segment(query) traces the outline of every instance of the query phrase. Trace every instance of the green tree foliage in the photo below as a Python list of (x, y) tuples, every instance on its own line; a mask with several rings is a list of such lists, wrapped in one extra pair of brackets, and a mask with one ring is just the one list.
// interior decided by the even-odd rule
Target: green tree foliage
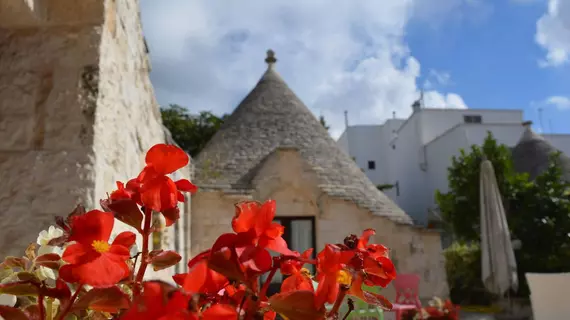
[(523, 272), (567, 272), (570, 265), (570, 184), (562, 179), (562, 172), (558, 163), (558, 155), (553, 154), (548, 169), (538, 176), (533, 183), (529, 183), (517, 193), (515, 198), (511, 203), (512, 215), (509, 219), (509, 223), (515, 237), (522, 241), (522, 248), (517, 253), (520, 277), (524, 277)]
[[(527, 179), (526, 175), (515, 173), (512, 163), (510, 149), (506, 146), (497, 143), (490, 131), (487, 136), (482, 146), (472, 145), (469, 153), (464, 150), (460, 150), (460, 155), (452, 157), (452, 164), (448, 169), (449, 192), (444, 194), (437, 190), (435, 196), (444, 220), (448, 228), (458, 240), (468, 241), (479, 240), (480, 227), (479, 222), (480, 213), (479, 208), (479, 176), (480, 166), (484, 155), (493, 165), (501, 194), (507, 200), (512, 199), (517, 190)], [(508, 207), (508, 201), (504, 201)]]
[(194, 157), (202, 150), (207, 143), (219, 129), (228, 116), (227, 113), (219, 117), (208, 111), (202, 111), (197, 115), (189, 113), (187, 109), (175, 104), (172, 104), (167, 107), (161, 108), (162, 119), (165, 126), (169, 129), (173, 138), (181, 148)]
[[(484, 154), (493, 164), (501, 193), (512, 237), (521, 241), (523, 247), (515, 251), (518, 267), (520, 287), (519, 294), (524, 295), (528, 294), (524, 272), (564, 272), (570, 265), (570, 184), (563, 180), (557, 154), (552, 155), (549, 167), (533, 181), (529, 181), (528, 174), (516, 173), (513, 168), (510, 150), (506, 146), (498, 144), (490, 132), (482, 146), (473, 146), (468, 154), (463, 149), (459, 156), (452, 159), (452, 165), (448, 170), (449, 192), (445, 194), (437, 191), (436, 198), (446, 225), (458, 243), (480, 243), (479, 175), (480, 165)], [(448, 268), (449, 278), (465, 279), (460, 288), (454, 288), (454, 284), (450, 282), (451, 288), (464, 293), (466, 287), (480, 288), (480, 263), (471, 263), (467, 275), (454, 271), (462, 268)], [(475, 252), (471, 250), (464, 251), (458, 244), (447, 249), (446, 257), (463, 256), (458, 251)], [(461, 258), (453, 261), (465, 259)]]

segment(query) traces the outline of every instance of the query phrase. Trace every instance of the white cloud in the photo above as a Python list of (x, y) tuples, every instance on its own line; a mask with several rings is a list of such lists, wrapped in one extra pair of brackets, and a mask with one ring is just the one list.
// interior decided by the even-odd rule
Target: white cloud
[(443, 95), (438, 92), (434, 91), (428, 91), (424, 93), (424, 104), (426, 108), (449, 108), (466, 109), (467, 105), (460, 96), (454, 93), (450, 93)]
[(570, 109), (570, 99), (569, 97), (561, 96), (552, 96), (545, 99), (544, 103), (547, 105), (553, 106), (559, 109), (560, 110), (566, 110)]
[[(419, 95), (416, 81), (421, 72), (420, 63), (411, 54), (404, 40), (405, 28), (412, 17), (421, 17), (424, 21), (458, 13), (462, 3), (480, 3), (480, 0), (430, 0), (430, 6), (421, 5), (425, 0), (342, 1), (316, 0), (309, 1), (295, 0), (200, 1), (196, 0), (142, 0), (141, 5), (145, 35), (149, 44), (153, 68), (151, 76), (160, 104), (176, 103), (189, 107), (192, 111), (211, 110), (217, 113), (230, 112), (256, 83), (266, 67), (263, 61), (267, 48), (275, 50), (278, 61), (276, 68), (301, 99), (317, 114), (323, 114), (331, 125), (333, 136), (338, 136), (343, 126), (343, 111), (348, 109), (351, 123), (378, 123), (390, 117), (395, 110), (399, 118), (411, 114), (411, 104)], [(431, 91), (425, 94), (434, 107), (466, 107), (460, 95)]]
[(452, 84), (451, 77), (450, 73), (444, 71), (440, 71), (432, 69), (431, 69), (425, 81), (424, 82), (423, 88), (424, 90), (428, 90), (433, 89), (439, 87), (444, 87)]
[(546, 57), (538, 62), (542, 67), (552, 66), (560, 66), (569, 62), (570, 58), (570, 1), (566, 0), (548, 0), (548, 11), (537, 21), (537, 32), (535, 38), (536, 42), (547, 51)]

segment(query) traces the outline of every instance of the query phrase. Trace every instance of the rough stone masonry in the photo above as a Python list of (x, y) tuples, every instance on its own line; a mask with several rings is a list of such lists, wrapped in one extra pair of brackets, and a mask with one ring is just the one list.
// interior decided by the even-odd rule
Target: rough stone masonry
[[(115, 188), (115, 181), (134, 177), (144, 165), (144, 154), (153, 144), (165, 142), (165, 132), (161, 121), (159, 108), (148, 76), (150, 65), (140, 23), (138, 0), (0, 0), (0, 257), (7, 255), (20, 255), (28, 244), (35, 241), (37, 233), (51, 224), (55, 215), (67, 215), (79, 202), (88, 209), (99, 208), (98, 201)], [(183, 252), (189, 244), (188, 235), (182, 230), (175, 240), (181, 242)], [(186, 167), (181, 175), (188, 178), (190, 171)]]

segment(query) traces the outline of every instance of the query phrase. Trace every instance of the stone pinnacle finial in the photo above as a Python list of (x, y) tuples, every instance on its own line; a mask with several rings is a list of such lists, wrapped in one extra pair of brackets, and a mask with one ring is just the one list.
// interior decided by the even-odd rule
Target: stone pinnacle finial
[(269, 49), (267, 52), (267, 56), (265, 60), (265, 62), (271, 67), (275, 62), (276, 64), (277, 60), (275, 57), (275, 52), (273, 50)]

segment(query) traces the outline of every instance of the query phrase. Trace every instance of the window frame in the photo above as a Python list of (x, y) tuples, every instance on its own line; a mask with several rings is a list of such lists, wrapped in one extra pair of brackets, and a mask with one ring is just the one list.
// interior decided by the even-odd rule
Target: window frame
[(482, 115), (474, 114), (464, 114), (463, 117), (464, 123), (473, 124), (481, 124), (482, 122)]

